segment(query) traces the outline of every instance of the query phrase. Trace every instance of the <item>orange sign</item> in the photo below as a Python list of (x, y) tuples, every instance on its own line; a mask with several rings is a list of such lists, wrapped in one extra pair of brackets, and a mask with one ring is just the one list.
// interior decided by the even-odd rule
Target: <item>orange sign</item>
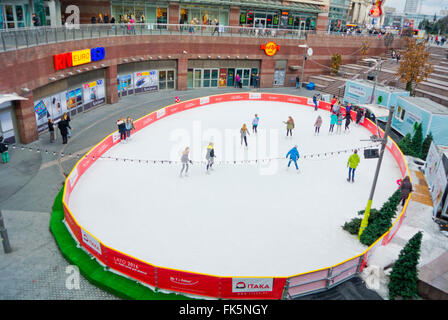
[(262, 44), (260, 48), (261, 49), (265, 51), (266, 55), (271, 56), (275, 55), (278, 50), (279, 52), (280, 46), (278, 45), (274, 42), (271, 41), (266, 44), (267, 45)]

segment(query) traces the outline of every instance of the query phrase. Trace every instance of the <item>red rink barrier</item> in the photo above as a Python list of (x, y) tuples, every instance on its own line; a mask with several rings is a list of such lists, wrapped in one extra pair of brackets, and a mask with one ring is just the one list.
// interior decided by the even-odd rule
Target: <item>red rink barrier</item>
[(128, 276), (154, 287), (156, 286), (156, 268), (151, 265), (126, 255), (110, 248), (106, 248), (107, 265), (111, 268)]
[(220, 297), (220, 278), (216, 276), (203, 275), (190, 272), (181, 271), (158, 267), (157, 270), (157, 287), (163, 289), (173, 291), (210, 297)]
[[(91, 234), (76, 222), (68, 206), (70, 196), (80, 178), (91, 166), (100, 157), (113, 146), (120, 142), (120, 136), (118, 132), (113, 132), (88, 152), (75, 166), (66, 180), (63, 198), (63, 205), (66, 224), (79, 244), (102, 263), (118, 272), (156, 288), (189, 294), (226, 299), (282, 299), (285, 293), (291, 297), (303, 295), (328, 289), (350, 278), (363, 270), (374, 251), (378, 246), (388, 244), (400, 227), (405, 217), (406, 204), (401, 214), (387, 233), (362, 254), (335, 266), (290, 277), (239, 277), (235, 278), (201, 274), (155, 266), (127, 255), (116, 250), (105, 246)], [(162, 108), (139, 119), (134, 122), (135, 129), (134, 133), (163, 118), (190, 109), (223, 102), (248, 100), (249, 101), (270, 101), (290, 103), (315, 108), (312, 98), (288, 95), (254, 92), (244, 92), (204, 97), (182, 102)], [(396, 144), (391, 139), (386, 146), (395, 159), (403, 176), (410, 175), (403, 155)], [(362, 125), (373, 134), (377, 134), (376, 126), (367, 118)], [(319, 100), (318, 105), (319, 109), (330, 111), (330, 103)], [(352, 111), (352, 119), (356, 119), (356, 114)]]

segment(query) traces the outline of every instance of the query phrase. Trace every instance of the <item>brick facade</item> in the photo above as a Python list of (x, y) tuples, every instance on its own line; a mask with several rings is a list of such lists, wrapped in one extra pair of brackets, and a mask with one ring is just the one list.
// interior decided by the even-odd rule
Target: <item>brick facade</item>
[[(95, 70), (105, 69), (107, 103), (118, 102), (117, 85), (117, 66), (134, 61), (164, 60), (175, 60), (177, 64), (177, 90), (187, 90), (188, 60), (199, 59), (257, 61), (260, 66), (260, 87), (272, 87), (275, 69), (275, 61), (282, 60), (287, 61), (286, 76), (284, 86), (293, 86), (289, 79), (298, 73), (293, 67), (302, 65), (303, 48), (297, 46), (306, 43), (313, 48), (314, 54), (306, 63), (304, 82), (310, 75), (321, 74), (328, 74), (328, 68), (332, 54), (337, 52), (343, 55), (343, 64), (354, 63), (360, 58), (359, 49), (363, 41), (367, 39), (370, 43), (369, 55), (381, 55), (385, 49), (383, 40), (372, 37), (367, 38), (329, 35), (310, 34), (305, 40), (250, 38), (239, 37), (181, 36), (177, 35), (165, 36), (161, 35), (147, 36), (120, 36), (98, 39), (74, 41), (40, 46), (0, 53), (0, 73), (10, 75), (0, 78), (0, 87), (4, 93), (16, 92), (22, 94), (21, 88), (37, 89), (50, 83)], [(95, 47), (102, 46), (106, 49), (106, 58), (101, 61), (58, 71), (54, 69), (54, 54)], [(21, 141), (27, 143), (37, 139), (36, 122), (34, 118), (34, 102), (31, 94), (30, 100), (16, 103), (16, 111)], [(259, 46), (272, 39), (280, 46), (280, 50), (272, 58), (266, 55)], [(397, 39), (394, 44), (398, 48), (402, 40)]]

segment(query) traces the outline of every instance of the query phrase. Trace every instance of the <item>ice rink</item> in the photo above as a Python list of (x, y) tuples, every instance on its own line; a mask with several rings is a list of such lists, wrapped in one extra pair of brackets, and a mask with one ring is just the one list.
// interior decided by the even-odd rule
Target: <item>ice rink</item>
[[(366, 206), (378, 159), (364, 159), (363, 150), (359, 151), (361, 161), (356, 171), (354, 184), (347, 182), (347, 160), (351, 153), (338, 151), (367, 146), (370, 133), (365, 129), (352, 123), (350, 132), (338, 134), (328, 135), (330, 113), (322, 110), (315, 111), (312, 107), (277, 102), (239, 101), (220, 103), (184, 111), (159, 120), (133, 135), (129, 141), (120, 143), (108, 151), (104, 156), (148, 160), (180, 160), (181, 153), (187, 145), (191, 148), (190, 158), (194, 161), (205, 161), (206, 147), (210, 141), (215, 142), (216, 166), (209, 176), (205, 171), (205, 164), (195, 164), (190, 167), (189, 177), (179, 178), (180, 164), (150, 164), (100, 158), (80, 179), (72, 194), (68, 204), (77, 222), (105, 245), (157, 266), (219, 276), (270, 277), (289, 276), (331, 266), (363, 252), (367, 248), (340, 227)], [(390, 153), (386, 151), (372, 206), (379, 209), (397, 188), (396, 180), (401, 178), (399, 169)], [(299, 174), (293, 165), (287, 170), (286, 154), (296, 143), (302, 157), (298, 162), (300, 169)], [(251, 132), (247, 149), (241, 146), (239, 130), (244, 122)], [(291, 115), (296, 122), (292, 138), (286, 138), (285, 122)], [(314, 123), (318, 114), (324, 119), (319, 136), (314, 135)], [(251, 125), (254, 114), (260, 117), (258, 135), (252, 134)], [(279, 157), (283, 159), (252, 163), (240, 163), (241, 160), (270, 159)]]

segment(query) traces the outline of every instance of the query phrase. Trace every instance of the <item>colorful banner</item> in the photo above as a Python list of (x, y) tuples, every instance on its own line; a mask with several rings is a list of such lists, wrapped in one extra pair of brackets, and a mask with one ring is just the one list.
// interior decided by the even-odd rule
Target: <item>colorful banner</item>
[(133, 82), (133, 76), (130, 74), (126, 74), (128, 75), (123, 75), (117, 76), (117, 87), (120, 98), (134, 93)]
[(156, 70), (151, 70), (149, 71), (143, 71), (134, 73), (134, 85), (135, 93), (148, 92), (153, 91), (157, 91), (158, 89), (158, 71)]
[(106, 102), (104, 79), (98, 79), (100, 80), (93, 81), (89, 83), (85, 83), (83, 86), (84, 108), (84, 111), (88, 110), (89, 108), (103, 104)]
[(66, 91), (65, 91), (37, 100), (35, 103), (35, 111), (37, 127), (39, 132), (48, 129), (48, 119), (51, 118), (55, 124), (59, 121), (62, 116), (67, 110)]

